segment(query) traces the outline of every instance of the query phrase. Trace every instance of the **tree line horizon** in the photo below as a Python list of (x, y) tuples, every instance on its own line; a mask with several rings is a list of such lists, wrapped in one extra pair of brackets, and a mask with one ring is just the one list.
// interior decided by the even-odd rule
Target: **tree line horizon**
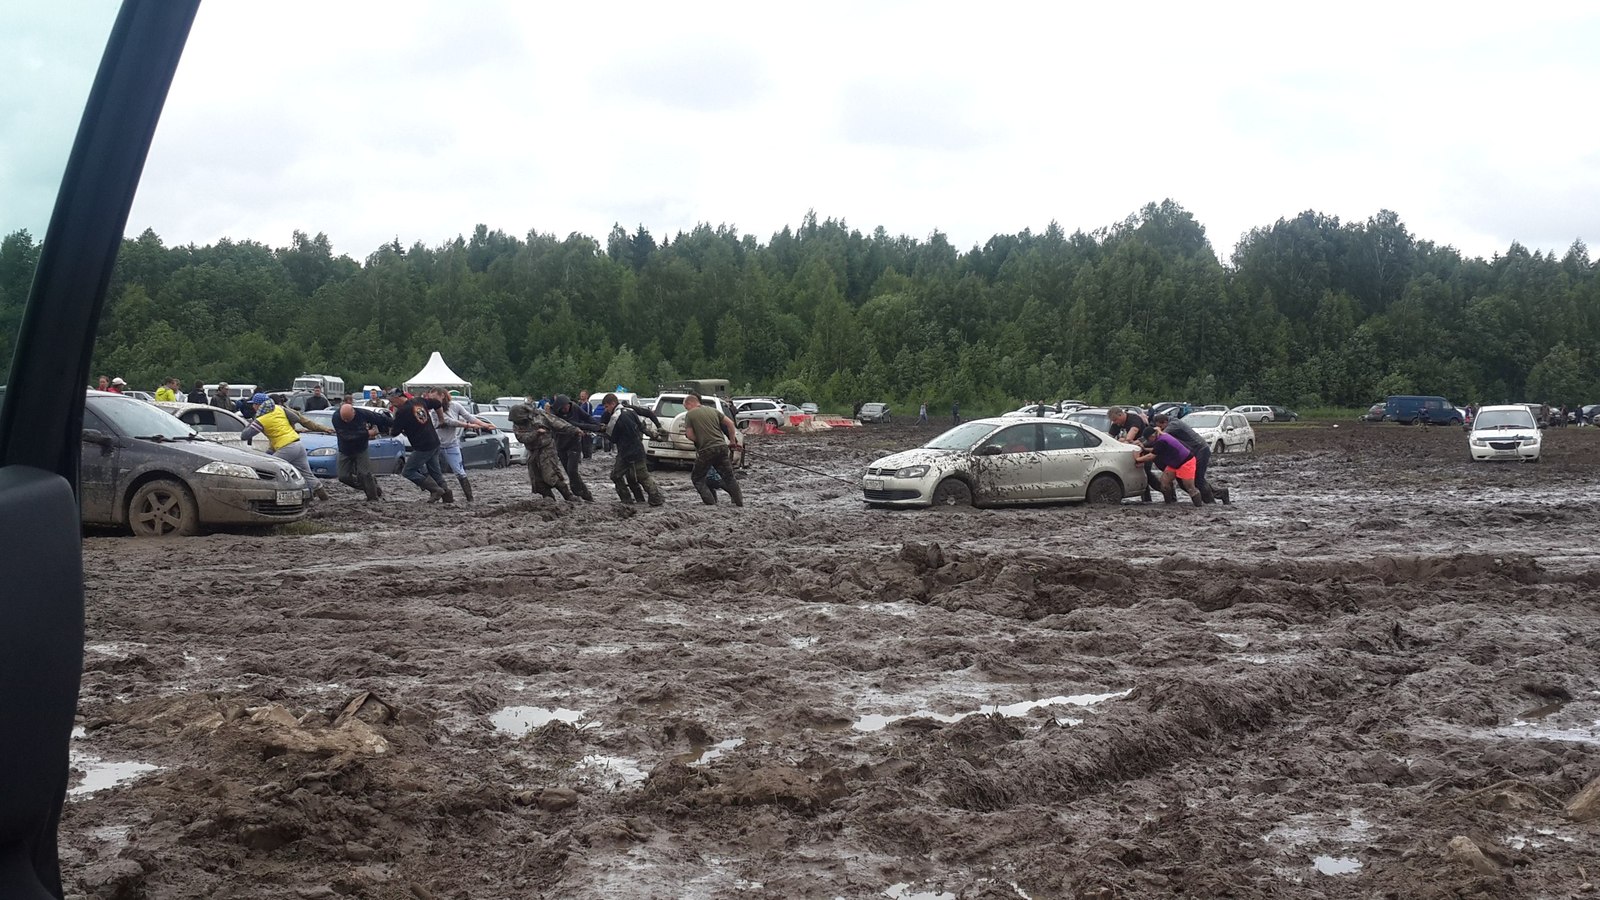
[[(732, 227), (703, 224), (658, 242), (648, 229), (614, 227), (603, 241), (575, 232), (563, 238), (533, 230), (520, 239), (483, 225), (438, 245), (386, 243), (360, 261), (333, 253), (327, 234), (296, 231), (286, 248), (248, 240), (168, 247), (152, 229), (123, 241), (97, 340), (94, 369), (148, 390), (166, 377), (284, 387), (305, 371), (341, 376), (350, 385), (399, 383), (437, 351), (482, 396), (546, 394), (624, 385), (642, 393), (684, 378), (727, 377), (737, 390), (843, 407), (867, 401), (993, 412), (1029, 400), (1255, 402), (1304, 407), (1363, 407), (1389, 394), (1438, 394), (1459, 403), (1544, 402), (1572, 405), (1595, 402), (1600, 373), (1594, 338), (1600, 319), (1600, 278), (1581, 239), (1560, 256), (1515, 244), (1486, 261), (1416, 237), (1387, 209), (1357, 223), (1310, 210), (1245, 233), (1224, 265), (1193, 215), (1169, 199), (1092, 232), (1048, 228), (1000, 235), (961, 253), (937, 230), (924, 239), (861, 231), (812, 213), (763, 242)], [(39, 247), (27, 231), (0, 240), (0, 350), (8, 360)]]

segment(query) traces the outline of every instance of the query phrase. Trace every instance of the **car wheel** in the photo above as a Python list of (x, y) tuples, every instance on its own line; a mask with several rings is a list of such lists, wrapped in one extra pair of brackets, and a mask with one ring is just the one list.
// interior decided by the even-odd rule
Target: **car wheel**
[(1456, 417), (1451, 419), (1449, 424), (1453, 426), (1459, 426), (1464, 424), (1462, 418)]
[(506, 468), (509, 464), (509, 453), (503, 450), (497, 454), (495, 465), (495, 469)]
[(128, 523), (134, 535), (144, 537), (163, 537), (196, 534), (199, 528), (197, 504), (186, 488), (178, 482), (165, 479), (157, 479), (142, 485), (131, 498), (128, 510)]
[(1420, 416), (1417, 416), (1412, 418), (1409, 422), (1409, 424), (1415, 426), (1420, 425), (1424, 422)]
[(1272, 420), (1270, 415), (1262, 415), (1258, 420), (1258, 424), (1264, 424)]
[(1213, 453), (1216, 455), (1221, 455), (1225, 453), (1226, 449), (1225, 443), (1219, 439), (1215, 444), (1213, 448)]
[(940, 508), (946, 508), (969, 507), (973, 505), (973, 497), (970, 487), (964, 482), (957, 478), (951, 477), (940, 482), (933, 493), (932, 500), (934, 506)]
[(1254, 440), (1247, 440), (1245, 447), (1245, 452), (1249, 453), (1254, 451)]
[(769, 427), (778, 427), (779, 423), (777, 419), (769, 418), (766, 423)]
[(1107, 473), (1102, 473), (1090, 481), (1085, 494), (1085, 502), (1092, 504), (1120, 504), (1124, 497), (1123, 485), (1115, 476)]

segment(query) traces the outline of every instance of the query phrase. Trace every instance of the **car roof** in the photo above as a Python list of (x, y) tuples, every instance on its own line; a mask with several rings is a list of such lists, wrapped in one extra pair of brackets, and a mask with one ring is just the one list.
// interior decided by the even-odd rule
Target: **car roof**
[(1509, 411), (1513, 410), (1528, 411), (1529, 405), (1536, 406), (1539, 404), (1512, 404), (1508, 405), (1501, 405), (1483, 406), (1479, 408), (1478, 413), (1493, 411)]

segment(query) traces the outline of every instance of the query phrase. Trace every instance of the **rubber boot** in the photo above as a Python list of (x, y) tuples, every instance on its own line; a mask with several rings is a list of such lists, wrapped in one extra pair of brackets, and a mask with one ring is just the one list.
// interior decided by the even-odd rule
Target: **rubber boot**
[(445, 504), (454, 504), (454, 493), (446, 486), (441, 486), (443, 493), (443, 497), (442, 502)]
[(318, 500), (325, 501), (329, 500), (330, 496), (325, 487), (320, 484), (315, 486), (314, 495)]
[(615, 485), (615, 489), (621, 503), (626, 504), (633, 504), (635, 501), (632, 495), (624, 484), (619, 483)]
[(1203, 503), (1202, 497), (1197, 490), (1191, 496), (1192, 502), (1195, 507), (1201, 507)]
[(377, 481), (375, 476), (368, 474), (363, 476), (360, 482), (360, 486), (369, 502), (376, 502), (382, 499), (383, 493), (381, 488)]
[(465, 475), (457, 477), (457, 481), (466, 502), (470, 503), (474, 501), (471, 482)]
[(555, 496), (552, 490), (548, 486), (542, 487), (534, 486), (532, 489), (534, 493), (547, 499), (555, 500)]
[(714, 505), (717, 503), (715, 493), (706, 482), (702, 481), (694, 484), (695, 489), (705, 505)]
[(1226, 505), (1230, 503), (1230, 498), (1229, 489), (1227, 487), (1214, 489), (1214, 496), (1222, 503)]
[(1177, 503), (1177, 494), (1175, 486), (1168, 486), (1161, 489), (1165, 503)]
[(741, 488), (737, 481), (730, 479), (724, 479), (723, 489), (728, 493), (733, 503), (737, 507), (742, 507), (743, 505)]
[(418, 483), (419, 487), (428, 493), (430, 498), (428, 503), (436, 503), (443, 499), (448, 493), (435, 481), (430, 477), (426, 476)]
[(1203, 502), (1207, 504), (1213, 504), (1216, 500), (1215, 494), (1208, 482), (1197, 486), (1200, 492)]
[(568, 503), (576, 502), (576, 497), (567, 485), (558, 483), (555, 487), (562, 495)]

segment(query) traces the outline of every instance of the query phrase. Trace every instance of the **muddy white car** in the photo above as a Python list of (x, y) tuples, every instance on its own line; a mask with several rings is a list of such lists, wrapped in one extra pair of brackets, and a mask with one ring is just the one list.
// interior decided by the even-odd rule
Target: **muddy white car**
[[(645, 443), (647, 467), (655, 468), (665, 464), (693, 465), (696, 454), (694, 445), (687, 435), (684, 401), (688, 394), (669, 392), (660, 395), (656, 400), (653, 410), (661, 421), (663, 434), (660, 439), (648, 439)], [(728, 402), (719, 397), (704, 396), (701, 404), (713, 407), (731, 420), (735, 416)], [(732, 465), (742, 466), (744, 461), (743, 441), (736, 429), (732, 454)]]
[(1181, 420), (1189, 425), (1201, 439), (1211, 446), (1214, 455), (1230, 452), (1254, 452), (1256, 436), (1253, 428), (1244, 415), (1234, 411), (1225, 412), (1199, 411), (1185, 417)]
[(1133, 448), (1092, 427), (1050, 419), (1029, 421), (1004, 417), (975, 420), (952, 428), (920, 448), (878, 459), (867, 470), (862, 484), (864, 503), (873, 507), (978, 506), (1077, 501), (1118, 504), (1140, 484), (1140, 470), (1134, 461)]
[(1537, 462), (1541, 456), (1542, 436), (1534, 416), (1524, 405), (1486, 406), (1478, 410), (1469, 435), (1469, 450), (1473, 461), (1501, 460)]

